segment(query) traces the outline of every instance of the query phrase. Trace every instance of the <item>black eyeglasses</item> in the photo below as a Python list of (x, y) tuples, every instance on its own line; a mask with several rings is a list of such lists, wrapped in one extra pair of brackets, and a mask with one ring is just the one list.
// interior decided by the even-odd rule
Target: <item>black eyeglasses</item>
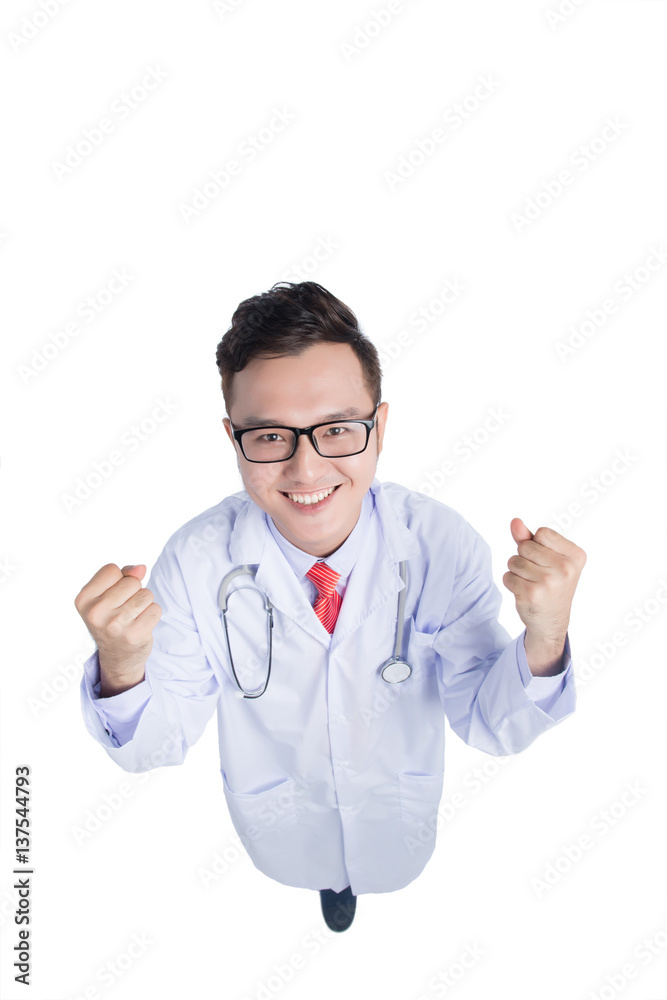
[(377, 412), (377, 406), (370, 420), (348, 420), (332, 421), (303, 428), (270, 426), (247, 428), (235, 431), (232, 424), (233, 437), (237, 441), (246, 460), (256, 463), (265, 463), (287, 461), (294, 455), (299, 437), (304, 434), (308, 436), (317, 453), (323, 457), (332, 458), (348, 457), (365, 451)]

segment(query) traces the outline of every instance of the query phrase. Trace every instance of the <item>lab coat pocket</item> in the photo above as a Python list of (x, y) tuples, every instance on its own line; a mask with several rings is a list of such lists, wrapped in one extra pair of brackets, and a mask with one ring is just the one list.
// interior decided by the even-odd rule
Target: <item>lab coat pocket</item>
[(404, 771), (398, 773), (400, 809), (402, 819), (410, 823), (419, 824), (431, 822), (435, 819), (443, 788), (444, 770), (436, 773), (420, 773)]
[(222, 770), (224, 792), (233, 824), (240, 836), (254, 841), (266, 833), (284, 829), (297, 823), (296, 799), (302, 791), (293, 778), (284, 778), (261, 790), (250, 792), (238, 792), (231, 789), (228, 782), (226, 772)]
[(429, 633), (417, 630), (414, 617), (410, 617), (409, 622), (410, 635), (409, 641), (412, 646), (413, 642), (416, 646), (425, 647), (432, 647), (437, 633)]
[(433, 649), (436, 633), (432, 634), (417, 630), (413, 616), (409, 620), (407, 660), (413, 667), (415, 679), (426, 678), (432, 676), (436, 670), (437, 655)]

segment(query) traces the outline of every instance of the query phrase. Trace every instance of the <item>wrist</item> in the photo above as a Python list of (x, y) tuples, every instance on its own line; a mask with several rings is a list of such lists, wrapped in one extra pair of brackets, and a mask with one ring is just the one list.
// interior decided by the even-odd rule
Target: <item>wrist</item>
[(125, 664), (121, 670), (104, 658), (103, 654), (99, 652), (100, 674), (100, 692), (99, 697), (104, 698), (120, 694), (142, 682), (145, 677), (145, 663), (129, 667)]
[(145, 675), (142, 670), (142, 675), (134, 679), (122, 680), (124, 679), (115, 679), (108, 681), (102, 676), (100, 682), (100, 691), (99, 698), (113, 697), (126, 691), (140, 683), (144, 680)]
[(524, 647), (529, 668), (533, 676), (552, 676), (562, 672), (564, 664), (564, 652), (567, 633), (560, 637), (554, 636), (544, 637), (526, 629), (524, 637)]

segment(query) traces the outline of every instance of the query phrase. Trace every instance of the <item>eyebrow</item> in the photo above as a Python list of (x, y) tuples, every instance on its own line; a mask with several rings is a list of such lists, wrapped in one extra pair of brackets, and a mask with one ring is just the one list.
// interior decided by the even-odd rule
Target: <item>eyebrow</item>
[[(286, 427), (293, 426), (287, 422), (264, 418), (252, 415), (247, 417), (242, 421), (234, 425), (238, 428), (261, 427), (271, 426)], [(314, 424), (361, 416), (358, 408), (354, 407), (349, 408), (324, 415), (314, 422)]]

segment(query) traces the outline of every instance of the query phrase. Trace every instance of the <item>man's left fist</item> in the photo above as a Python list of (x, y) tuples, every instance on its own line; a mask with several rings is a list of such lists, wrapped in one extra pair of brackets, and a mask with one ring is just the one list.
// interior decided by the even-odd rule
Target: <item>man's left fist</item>
[(509, 523), (513, 538), (517, 545), (518, 555), (513, 555), (508, 561), (509, 572), (503, 574), (503, 585), (515, 595), (517, 612), (529, 632), (535, 637), (551, 643), (558, 643), (564, 640), (568, 629), (572, 599), (582, 570), (586, 562), (586, 553), (575, 544), (548, 527), (539, 527), (533, 535), (520, 518), (515, 518)]

